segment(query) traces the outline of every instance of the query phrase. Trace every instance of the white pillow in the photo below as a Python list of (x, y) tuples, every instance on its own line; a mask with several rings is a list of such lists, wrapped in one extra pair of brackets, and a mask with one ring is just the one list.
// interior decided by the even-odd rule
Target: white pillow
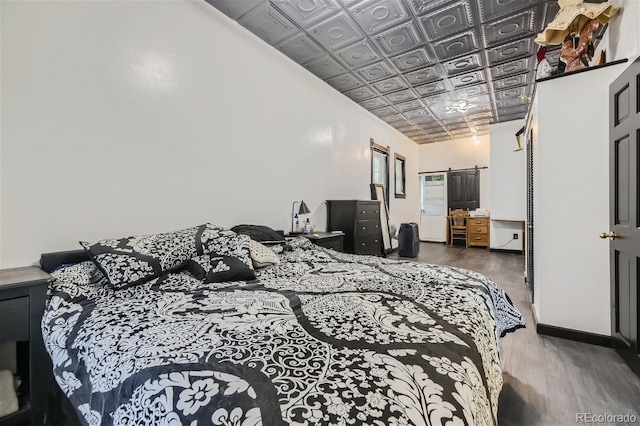
[(279, 259), (276, 253), (266, 246), (254, 240), (250, 240), (250, 255), (252, 262), (254, 268), (262, 268), (268, 266), (274, 265), (279, 263)]

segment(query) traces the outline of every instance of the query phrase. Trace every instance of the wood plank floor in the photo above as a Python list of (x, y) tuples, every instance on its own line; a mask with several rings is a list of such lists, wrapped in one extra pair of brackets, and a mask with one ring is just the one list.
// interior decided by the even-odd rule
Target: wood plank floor
[[(502, 287), (525, 316), (528, 327), (506, 335), (500, 342), (504, 384), (500, 397), (498, 418), (500, 426), (574, 425), (578, 423), (576, 417), (578, 413), (622, 415), (629, 414), (635, 416), (635, 422), (628, 424), (640, 424), (640, 380), (613, 349), (536, 334), (531, 307), (531, 297), (524, 281), (524, 255), (494, 252), (481, 248), (448, 247), (438, 243), (421, 243), (419, 256), (413, 260), (423, 262), (461, 267), (482, 273)], [(606, 421), (597, 424), (626, 424)], [(395, 253), (389, 258), (398, 258)]]

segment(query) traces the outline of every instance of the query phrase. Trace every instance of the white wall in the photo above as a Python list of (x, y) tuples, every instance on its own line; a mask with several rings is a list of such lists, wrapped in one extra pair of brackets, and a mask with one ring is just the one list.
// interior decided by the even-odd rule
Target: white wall
[[(460, 169), (477, 167), (489, 167), (490, 159), (490, 140), (489, 135), (477, 136), (476, 139), (470, 137), (454, 140), (420, 145), (419, 150), (419, 171), (424, 172), (437, 171), (450, 169)], [(481, 208), (490, 210), (490, 178), (489, 169), (480, 169), (480, 206)]]
[(304, 199), (313, 212), (312, 222), (325, 229), (325, 199), (370, 199), (370, 138), (407, 158), (407, 199), (391, 199), (391, 223), (419, 221), (418, 146), (204, 2), (63, 2), (59, 1), (25, 2), (1, 1), (1, 191), (1, 268), (31, 264), (44, 252), (79, 248), (77, 241), (173, 230), (209, 221), (226, 227), (245, 222), (263, 224), (289, 230), (292, 201)]
[(609, 244), (598, 237), (599, 233), (608, 231), (609, 225), (608, 86), (627, 65), (621, 64), (538, 83), (536, 92), (537, 114), (533, 121), (534, 137), (534, 242), (535, 306), (539, 323), (605, 335), (610, 335)]
[(619, 12), (609, 23), (609, 25), (600, 44), (599, 49), (605, 48), (607, 51), (607, 62), (626, 58), (631, 61), (640, 54), (640, 1), (636, 0), (608, 0), (610, 4), (621, 8)]
[[(526, 218), (526, 150), (514, 152), (517, 147), (517, 143), (515, 135), (524, 125), (524, 119), (490, 125), (490, 132), (491, 147), (490, 152), (490, 176), (491, 212), (490, 247), (494, 249), (507, 250), (523, 250), (523, 223)], [(520, 141), (523, 147), (527, 144), (523, 134)], [(512, 237), (517, 234), (517, 240)]]

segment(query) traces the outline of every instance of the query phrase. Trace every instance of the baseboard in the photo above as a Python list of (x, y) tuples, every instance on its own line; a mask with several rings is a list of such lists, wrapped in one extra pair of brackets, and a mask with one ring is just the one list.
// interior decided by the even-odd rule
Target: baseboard
[(536, 328), (537, 334), (545, 335), (555, 337), (566, 339), (599, 346), (612, 347), (612, 340), (610, 336), (603, 335), (587, 332), (570, 329), (537, 323)]
[(524, 254), (524, 251), (521, 250), (507, 249), (490, 248), (489, 250), (492, 252), (511, 253), (516, 254), (520, 254), (520, 255)]

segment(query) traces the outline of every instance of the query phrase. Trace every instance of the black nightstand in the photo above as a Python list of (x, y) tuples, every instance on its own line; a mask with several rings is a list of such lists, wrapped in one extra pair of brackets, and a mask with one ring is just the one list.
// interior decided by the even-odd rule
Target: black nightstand
[(300, 234), (315, 244), (323, 247), (332, 249), (343, 253), (343, 247), (344, 233), (322, 232), (317, 232), (310, 234)]
[(0, 270), (0, 310), (2, 318), (2, 325), (0, 329), (0, 344), (10, 342), (16, 342), (16, 363), (17, 371), (22, 380), (19, 391), (19, 411), (0, 418), (0, 426), (28, 423), (35, 425), (43, 425), (47, 407), (48, 383), (50, 362), (43, 343), (41, 328), (41, 320), (45, 306), (47, 286), (50, 279), (50, 275), (37, 267), (24, 267)]

